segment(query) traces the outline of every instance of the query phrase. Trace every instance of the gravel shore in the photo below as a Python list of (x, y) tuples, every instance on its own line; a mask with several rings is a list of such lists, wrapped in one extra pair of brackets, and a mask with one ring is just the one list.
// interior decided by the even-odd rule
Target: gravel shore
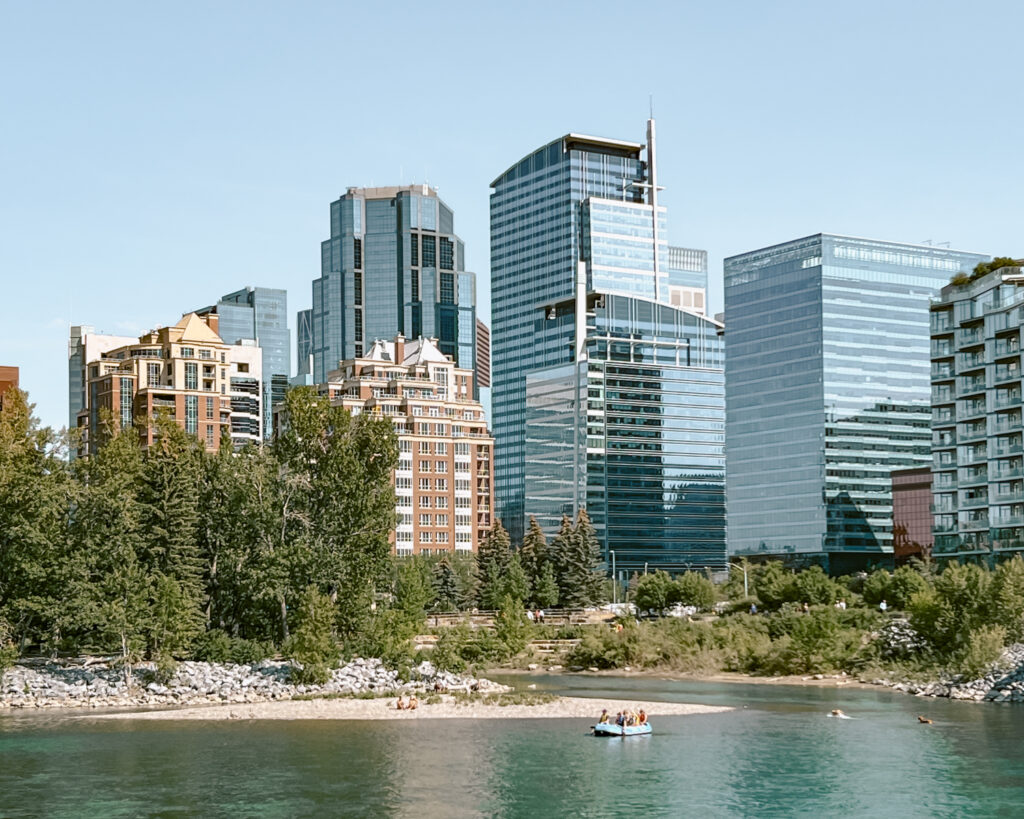
[(361, 720), (412, 720), (433, 719), (584, 718), (596, 721), (602, 709), (608, 709), (612, 713), (625, 709), (637, 710), (642, 708), (652, 717), (719, 713), (734, 710), (727, 707), (677, 703), (561, 697), (551, 702), (535, 705), (500, 705), (471, 701), (459, 701), (446, 695), (441, 703), (421, 704), (414, 712), (395, 709), (395, 699), (344, 699), (298, 700), (191, 707), (169, 710), (89, 714), (81, 719), (180, 720), (295, 720), (318, 719)]

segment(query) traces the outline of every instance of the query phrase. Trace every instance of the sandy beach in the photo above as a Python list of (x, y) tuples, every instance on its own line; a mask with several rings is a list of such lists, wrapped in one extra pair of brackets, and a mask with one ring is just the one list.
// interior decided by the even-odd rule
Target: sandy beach
[(620, 710), (644, 708), (651, 717), (718, 713), (732, 710), (732, 708), (691, 704), (625, 700), (561, 697), (552, 702), (536, 705), (497, 705), (451, 699), (436, 704), (422, 704), (414, 711), (400, 711), (395, 708), (395, 698), (381, 699), (346, 699), (299, 700), (190, 707), (176, 709), (136, 711), (83, 715), (83, 719), (207, 720), (295, 720), (318, 719), (355, 720), (485, 719), (532, 718), (583, 718), (596, 719), (605, 707), (613, 714)]

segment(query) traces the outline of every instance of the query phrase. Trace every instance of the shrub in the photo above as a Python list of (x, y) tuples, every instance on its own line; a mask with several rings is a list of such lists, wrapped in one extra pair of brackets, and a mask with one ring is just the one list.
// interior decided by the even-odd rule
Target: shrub
[(193, 644), (192, 653), (195, 659), (199, 661), (214, 663), (225, 663), (231, 660), (231, 639), (225, 632), (219, 629), (214, 629), (197, 637)]
[(338, 662), (340, 652), (333, 633), (334, 607), (330, 599), (311, 585), (301, 596), (298, 603), (298, 624), (286, 647), (287, 654), (303, 666), (292, 671), (293, 681), (302, 684), (325, 684), (330, 677), (330, 668)]
[(982, 626), (968, 633), (964, 647), (958, 657), (958, 670), (966, 677), (972, 679), (981, 677), (995, 665), (1002, 655), (1006, 634), (1005, 630), (1000, 626)]
[(813, 566), (796, 575), (794, 582), (795, 592), (799, 601), (811, 604), (832, 604), (842, 595), (840, 589), (836, 583), (829, 578), (820, 566)]
[(865, 579), (862, 590), (865, 603), (876, 607), (883, 600), (887, 601), (891, 594), (890, 589), (892, 578), (888, 571), (881, 569), (872, 573)]
[(677, 577), (674, 583), (674, 591), (669, 595), (673, 602), (678, 602), (685, 606), (694, 606), (699, 610), (706, 611), (714, 605), (716, 597), (714, 585), (707, 577), (695, 572), (687, 572)]
[(904, 610), (909, 606), (912, 596), (929, 588), (929, 583), (920, 573), (908, 566), (901, 566), (894, 571), (889, 582), (887, 602), (896, 608)]

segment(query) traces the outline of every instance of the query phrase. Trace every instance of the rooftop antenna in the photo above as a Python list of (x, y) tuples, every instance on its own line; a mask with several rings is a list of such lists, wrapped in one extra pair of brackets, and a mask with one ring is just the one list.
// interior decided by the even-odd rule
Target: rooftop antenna
[(649, 93), (649, 118), (652, 119), (654, 118), (653, 101), (653, 93)]

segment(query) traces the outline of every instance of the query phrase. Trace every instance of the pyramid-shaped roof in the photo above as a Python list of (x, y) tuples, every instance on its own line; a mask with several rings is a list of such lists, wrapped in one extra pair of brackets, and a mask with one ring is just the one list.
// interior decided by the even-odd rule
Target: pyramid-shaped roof
[(179, 341), (183, 342), (187, 341), (209, 343), (223, 343), (219, 335), (211, 329), (205, 321), (194, 312), (185, 315), (174, 327), (181, 330)]

